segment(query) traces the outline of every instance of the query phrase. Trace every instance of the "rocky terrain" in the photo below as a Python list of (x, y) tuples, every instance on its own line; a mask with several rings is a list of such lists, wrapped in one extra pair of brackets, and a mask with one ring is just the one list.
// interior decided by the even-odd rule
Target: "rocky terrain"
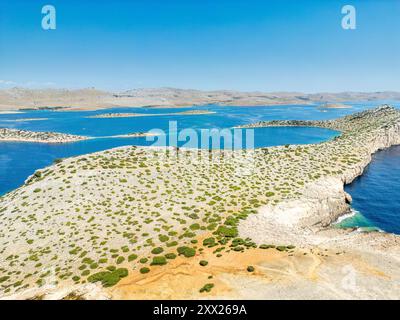
[(348, 210), (351, 199), (343, 190), (343, 186), (359, 175), (370, 161), (372, 152), (400, 143), (400, 112), (388, 105), (378, 108), (331, 121), (283, 121), (261, 122), (246, 126), (251, 127), (284, 125), (315, 126), (339, 130), (343, 133), (334, 139), (323, 143), (310, 145), (293, 145), (237, 151), (177, 149), (173, 148), (123, 147), (63, 160), (38, 171), (26, 180), (24, 185), (0, 198), (0, 294), (5, 298), (121, 298), (125, 299), (164, 298), (308, 298), (399, 298), (398, 283), (400, 279), (400, 250), (398, 236), (381, 233), (362, 234), (331, 228), (332, 222)]
[(152, 114), (146, 113), (108, 113), (91, 116), (88, 116), (88, 118), (121, 118), (138, 117), (159, 116), (181, 115), (199, 115), (212, 114), (216, 112), (204, 110), (189, 110), (187, 111), (178, 112), (172, 113), (156, 113)]
[[(316, 236), (316, 229), (310, 234), (310, 226), (327, 227), (339, 217), (348, 211), (351, 197), (344, 192), (344, 185), (350, 183), (358, 176), (362, 174), (364, 169), (370, 162), (372, 154), (381, 149), (400, 144), (400, 122), (399, 111), (387, 105), (385, 105), (373, 110), (369, 110), (335, 120), (321, 121), (304, 121), (292, 120), (260, 122), (243, 126), (248, 128), (272, 126), (302, 126), (327, 128), (341, 131), (342, 135), (332, 141), (321, 144), (333, 159), (339, 159), (352, 149), (354, 157), (348, 158), (350, 162), (354, 161), (355, 166), (344, 171), (337, 175), (332, 175), (309, 185), (300, 200), (292, 200), (284, 201), (273, 207), (267, 206), (262, 209), (261, 215), (250, 218), (244, 223), (256, 240), (261, 241), (264, 236), (262, 234), (265, 227), (274, 230), (274, 239), (277, 241), (290, 238), (297, 239), (297, 243), (318, 244), (327, 239)], [(271, 233), (267, 236), (271, 239)]]
[(38, 132), (23, 130), (4, 128), (0, 128), (0, 141), (26, 142), (49, 143), (66, 143), (79, 141), (89, 139), (88, 137), (74, 135), (61, 133), (51, 132)]
[(323, 103), (325, 104), (321, 104), (318, 108), (323, 109), (343, 109), (352, 108), (350, 107), (352, 106), (341, 103)]
[(366, 93), (358, 92), (324, 93), (307, 94), (298, 92), (244, 92), (224, 90), (209, 91), (169, 88), (141, 89), (135, 89), (122, 92), (111, 92), (103, 91), (92, 88), (74, 90), (60, 89), (49, 89), (35, 90), (20, 88), (0, 89), (0, 110), (36, 109), (67, 110), (95, 109), (117, 107), (178, 107), (198, 105), (216, 104), (230, 106), (254, 106), (296, 104), (310, 104), (333, 103), (359, 101), (400, 100), (400, 92), (376, 92)]

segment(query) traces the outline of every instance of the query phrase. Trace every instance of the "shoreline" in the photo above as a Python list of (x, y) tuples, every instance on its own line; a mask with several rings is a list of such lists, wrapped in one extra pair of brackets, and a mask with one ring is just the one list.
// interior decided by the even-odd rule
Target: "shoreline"
[[(4, 230), (10, 230), (12, 214), (10, 204), (22, 219), (29, 213), (24, 207), (23, 194), (32, 205), (32, 211), (38, 206), (43, 206), (29, 228), (33, 230), (40, 228), (42, 221), (59, 226), (67, 238), (49, 234), (46, 241), (53, 241), (58, 257), (58, 261), (42, 260), (47, 264), (60, 264), (74, 275), (78, 270), (78, 265), (67, 262), (75, 257), (75, 251), (63, 246), (70, 244), (88, 252), (92, 259), (99, 259), (90, 248), (99, 246), (101, 239), (107, 239), (105, 226), (113, 222), (112, 215), (101, 214), (103, 205), (115, 211), (119, 223), (108, 248), (120, 249), (126, 244), (137, 257), (136, 261), (117, 263), (129, 269), (128, 276), (114, 287), (101, 289), (112, 297), (135, 298), (159, 272), (166, 273), (159, 281), (163, 285), (171, 284), (172, 278), (167, 275), (174, 272), (174, 261), (164, 266), (152, 266), (149, 261), (141, 265), (137, 262), (141, 257), (152, 258), (151, 249), (143, 245), (148, 242), (141, 234), (148, 234), (155, 247), (160, 246), (167, 253), (174, 252), (174, 248), (166, 247), (162, 237), (154, 229), (175, 231), (168, 234), (169, 241), (176, 239), (178, 245), (196, 246), (195, 256), (183, 264), (199, 263), (199, 259), (206, 258), (220, 271), (215, 280), (216, 288), (208, 295), (214, 298), (236, 297), (249, 292), (256, 298), (262, 298), (261, 293), (276, 298), (286, 294), (293, 297), (308, 297), (307, 292), (313, 288), (329, 288), (342, 278), (333, 267), (338, 264), (349, 263), (362, 274), (369, 269), (369, 277), (360, 276), (363, 282), (357, 294), (361, 299), (368, 296), (381, 297), (383, 288), (388, 295), (399, 296), (393, 285), (400, 276), (397, 260), (400, 255), (400, 237), (387, 234), (352, 234), (348, 231), (331, 228), (330, 224), (349, 207), (350, 198), (343, 189), (345, 183), (349, 183), (362, 173), (373, 152), (400, 142), (400, 114), (398, 110), (384, 106), (335, 120), (311, 122), (316, 126), (321, 125), (341, 131), (341, 135), (333, 140), (313, 145), (292, 145), (231, 152), (211, 152), (213, 171), (204, 160), (210, 157), (209, 151), (174, 149), (143, 147), (120, 147), (101, 152), (65, 159), (61, 163), (45, 168), (28, 178), (25, 185), (0, 198), (0, 210), (4, 218)], [(12, 252), (11, 261), (16, 264), (26, 255), (26, 250), (35, 248), (35, 243), (43, 241), (14, 229), (6, 233), (8, 241), (14, 240), (11, 248), (6, 248), (0, 253), (6, 257)], [(132, 215), (139, 220), (133, 225), (141, 228), (133, 244), (122, 236), (124, 228), (132, 225), (123, 221), (131, 216), (119, 212), (120, 202), (133, 207)], [(247, 262), (243, 262), (238, 270), (234, 268), (236, 255), (250, 255), (257, 252), (256, 270), (260, 270), (254, 277), (244, 271)], [(203, 238), (213, 236), (213, 230), (221, 230), (219, 236), (228, 241), (223, 250), (218, 244), (206, 255), (208, 249), (200, 244)], [(293, 292), (278, 272), (275, 276), (261, 271), (275, 268), (277, 264), (284, 266), (290, 274), (296, 274)], [(274, 251), (254, 249), (262, 244), (293, 245), (299, 249), (283, 250), (282, 254)], [(168, 194), (171, 183), (184, 204), (177, 207)], [(249, 245), (248, 249), (230, 245), (233, 237), (239, 237)], [(323, 297), (346, 298), (345, 290), (334, 292), (328, 290)], [(82, 228), (90, 228), (100, 240), (90, 238), (90, 233), (80, 232), (78, 238), (73, 233)], [(71, 201), (67, 208), (79, 208), (76, 214), (63, 215), (65, 201)], [(123, 296), (123, 287), (131, 282), (138, 291)], [(60, 178), (66, 175), (73, 183), (71, 189), (66, 189)], [(208, 177), (219, 184), (218, 195), (213, 192)], [(237, 171), (243, 166), (254, 171), (250, 177)], [(152, 272), (140, 276), (138, 269), (148, 265)], [(195, 268), (185, 269), (187, 279), (196, 274)], [(126, 200), (120, 189), (138, 196)], [(139, 201), (141, 194), (152, 195), (152, 200)], [(379, 281), (380, 274), (393, 278), (388, 282)], [(35, 262), (24, 267), (24, 272), (33, 271)], [(239, 285), (255, 280), (253, 289)], [(192, 288), (190, 292), (200, 299), (198, 288)], [(89, 203), (91, 208), (99, 208), (99, 212), (91, 210), (85, 216)], [(62, 279), (63, 285), (72, 285), (71, 280)], [(240, 158), (241, 154), (251, 155), (250, 160)], [(155, 186), (152, 180), (155, 175), (160, 179)], [(202, 188), (191, 190), (188, 186), (198, 185)], [(311, 279), (322, 275), (325, 281)], [(60, 188), (65, 189), (60, 193), (50, 192)], [(275, 253), (279, 255), (278, 259), (269, 260)], [(173, 208), (177, 216), (171, 215), (169, 207)], [(193, 244), (190, 239), (199, 239), (198, 244)], [(378, 286), (371, 291), (367, 290), (371, 285)], [(34, 247), (24, 242), (33, 240)], [(265, 286), (266, 276), (271, 282)], [(82, 195), (75, 199), (75, 192)], [(138, 205), (145, 209), (137, 211)], [(221, 257), (214, 257), (220, 251)], [(232, 279), (240, 279), (238, 284)]]
[(118, 135), (104, 136), (84, 136), (69, 134), (54, 132), (50, 132), (34, 131), (24, 130), (5, 128), (0, 128), (0, 142), (42, 143), (49, 144), (54, 144), (71, 143), (86, 140), (102, 139), (111, 138), (134, 138), (147, 137), (160, 136), (160, 134), (153, 133), (147, 132), (137, 132), (125, 134)]
[[(345, 185), (351, 184), (356, 178), (362, 175), (365, 169), (372, 160), (373, 154), (380, 151), (400, 144), (400, 122), (396, 125), (384, 130), (384, 133), (377, 136), (369, 143), (364, 146), (366, 150), (362, 159), (356, 166), (339, 177), (330, 181), (324, 180), (309, 184), (301, 202), (291, 201), (282, 204), (277, 208), (264, 207), (260, 210), (264, 217), (252, 216), (243, 222), (241, 232), (245, 236), (251, 236), (261, 242), (266, 240), (261, 233), (265, 228), (274, 230), (274, 236), (268, 235), (270, 240), (281, 241), (285, 239), (296, 239), (303, 245), (320, 245), (333, 240), (345, 245), (342, 241), (347, 241), (347, 236), (343, 236), (343, 231), (332, 226), (341, 217), (349, 213), (351, 209), (351, 196), (344, 189)], [(295, 126), (315, 126), (323, 128), (342, 129), (344, 127), (334, 125), (335, 119), (326, 121), (274, 121), (242, 126), (243, 127), (282, 126), (290, 125)], [(290, 220), (283, 224), (274, 218), (284, 216), (288, 212), (292, 212), (295, 206), (300, 207), (303, 215), (299, 218)], [(383, 233), (379, 231), (371, 231), (371, 238), (375, 237), (377, 233)], [(329, 237), (324, 236), (325, 231), (329, 232)], [(268, 212), (273, 211), (273, 216)], [(400, 235), (394, 236), (400, 239)], [(390, 233), (383, 232), (389, 236)], [(258, 231), (258, 236), (254, 236)]]
[(228, 90), (213, 90), (205, 91), (188, 89), (168, 88), (147, 88), (127, 90), (123, 92), (111, 92), (88, 88), (72, 90), (64, 89), (47, 89), (37, 90), (22, 88), (0, 89), (0, 110), (31, 109), (54, 110), (54, 111), (93, 110), (123, 107), (177, 108), (191, 106), (216, 105), (227, 106), (268, 106), (291, 105), (318, 105), (326, 103), (343, 103), (355, 101), (400, 101), (400, 92), (357, 92), (323, 93), (279, 92), (263, 92), (259, 91), (247, 92)]
[(90, 137), (69, 134), (54, 132), (48, 132), (32, 131), (16, 129), (4, 128), (0, 128), (0, 142), (22, 142), (45, 143), (55, 144), (75, 142), (90, 139)]
[(121, 118), (142, 117), (162, 116), (181, 115), (188, 115), (186, 116), (193, 115), (201, 115), (214, 114), (217, 112), (205, 110), (189, 110), (187, 111), (178, 112), (172, 113), (162, 113), (156, 114), (134, 113), (111, 113), (88, 116), (85, 118), (96, 118), (100, 119), (107, 118)]

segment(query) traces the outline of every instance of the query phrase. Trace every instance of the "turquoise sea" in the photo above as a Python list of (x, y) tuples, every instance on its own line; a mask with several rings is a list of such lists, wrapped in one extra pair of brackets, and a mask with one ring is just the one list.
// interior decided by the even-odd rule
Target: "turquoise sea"
[[(150, 145), (154, 143), (143, 138), (106, 138), (110, 136), (121, 135), (136, 132), (146, 132), (153, 129), (161, 129), (168, 133), (169, 121), (177, 121), (178, 131), (187, 128), (198, 130), (216, 128), (221, 129), (264, 120), (286, 119), (313, 120), (332, 119), (373, 107), (385, 102), (352, 102), (353, 109), (321, 109), (308, 105), (294, 105), (255, 107), (229, 107), (212, 105), (173, 109), (135, 108), (120, 108), (92, 111), (51, 111), (47, 110), (31, 111), (15, 114), (0, 114), (0, 128), (4, 127), (36, 131), (50, 131), (98, 137), (94, 139), (64, 144), (45, 144), (18, 142), (0, 142), (0, 196), (22, 185), (25, 179), (36, 170), (52, 164), (54, 159), (74, 156), (126, 145)], [(396, 170), (400, 179), (400, 152), (390, 153), (378, 153), (366, 174), (346, 189), (354, 197), (354, 208), (360, 212), (363, 226), (379, 228), (386, 231), (400, 233), (399, 182), (392, 179), (392, 174), (376, 177), (376, 170)], [(306, 128), (276, 127), (274, 128), (259, 128), (254, 130), (254, 147), (260, 147), (293, 144), (319, 143), (333, 138), (338, 132), (320, 128)], [(88, 116), (112, 112), (129, 112), (155, 114), (175, 113), (194, 109), (214, 111), (214, 114), (196, 115), (166, 115), (126, 118), (88, 118)], [(390, 194), (385, 190), (372, 191), (377, 185), (390, 190), (392, 198), (387, 198), (383, 201), (382, 196)], [(48, 118), (40, 121), (21, 121), (21, 119)], [(389, 169), (381, 163), (385, 158), (389, 158)], [(385, 202), (385, 208), (376, 207), (376, 202)], [(350, 226), (358, 226), (358, 214)], [(399, 108), (400, 103), (391, 103)], [(377, 166), (373, 165), (377, 161), (382, 164)], [(376, 182), (371, 184), (371, 179)]]

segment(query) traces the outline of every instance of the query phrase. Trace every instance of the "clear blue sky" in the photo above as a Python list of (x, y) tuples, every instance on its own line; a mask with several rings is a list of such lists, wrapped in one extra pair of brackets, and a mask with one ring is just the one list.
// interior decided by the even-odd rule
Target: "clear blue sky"
[[(400, 0), (312, 0), (266, 0), (262, 1), (240, 0), (145, 0), (139, 1), (63, 0), (16, 0), (12, 1), (0, 0), (0, 87), (11, 86), (41, 87), (46, 86), (75, 88), (92, 86), (103, 89), (121, 90), (140, 87), (157, 87), (166, 86), (183, 88), (318, 92), (323, 91), (361, 91), (400, 90)], [(57, 12), (57, 30), (45, 31), (41, 28), (41, 7), (46, 4), (55, 5)], [(341, 26), (341, 7), (347, 4), (353, 4), (357, 10), (357, 30), (343, 30)]]

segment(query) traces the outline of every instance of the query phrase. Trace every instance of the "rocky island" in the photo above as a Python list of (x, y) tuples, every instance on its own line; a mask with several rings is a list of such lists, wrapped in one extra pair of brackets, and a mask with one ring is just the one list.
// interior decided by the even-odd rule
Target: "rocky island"
[(158, 113), (153, 114), (139, 113), (108, 113), (91, 116), (88, 116), (88, 118), (121, 118), (138, 117), (157, 116), (161, 116), (182, 115), (201, 115), (212, 114), (216, 112), (205, 110), (189, 110), (187, 111), (171, 113)]
[(398, 282), (400, 278), (400, 242), (398, 236), (382, 233), (359, 233), (333, 228), (332, 223), (349, 209), (350, 197), (342, 188), (363, 172), (375, 151), (400, 143), (400, 111), (387, 105), (331, 121), (282, 121), (260, 122), (244, 126), (249, 128), (267, 126), (317, 126), (341, 131), (341, 135), (327, 142), (309, 145), (292, 145), (235, 151), (140, 147), (122, 147), (62, 160), (49, 167), (39, 170), (26, 180), (24, 185), (0, 198), (0, 294), (3, 298), (38, 299), (77, 299), (214, 298), (290, 299), (399, 298)]
[(0, 141), (17, 142), (26, 142), (49, 143), (66, 143), (79, 141), (89, 139), (89, 137), (68, 134), (53, 132), (39, 132), (23, 130), (14, 129), (6, 128), (0, 128)]
[(352, 108), (350, 107), (352, 106), (341, 103), (325, 103), (318, 106), (319, 109), (345, 109)]
[(132, 132), (134, 133), (120, 134), (121, 135), (106, 136), (103, 138), (131, 138), (142, 137), (146, 137), (159, 136), (160, 134), (149, 132)]

